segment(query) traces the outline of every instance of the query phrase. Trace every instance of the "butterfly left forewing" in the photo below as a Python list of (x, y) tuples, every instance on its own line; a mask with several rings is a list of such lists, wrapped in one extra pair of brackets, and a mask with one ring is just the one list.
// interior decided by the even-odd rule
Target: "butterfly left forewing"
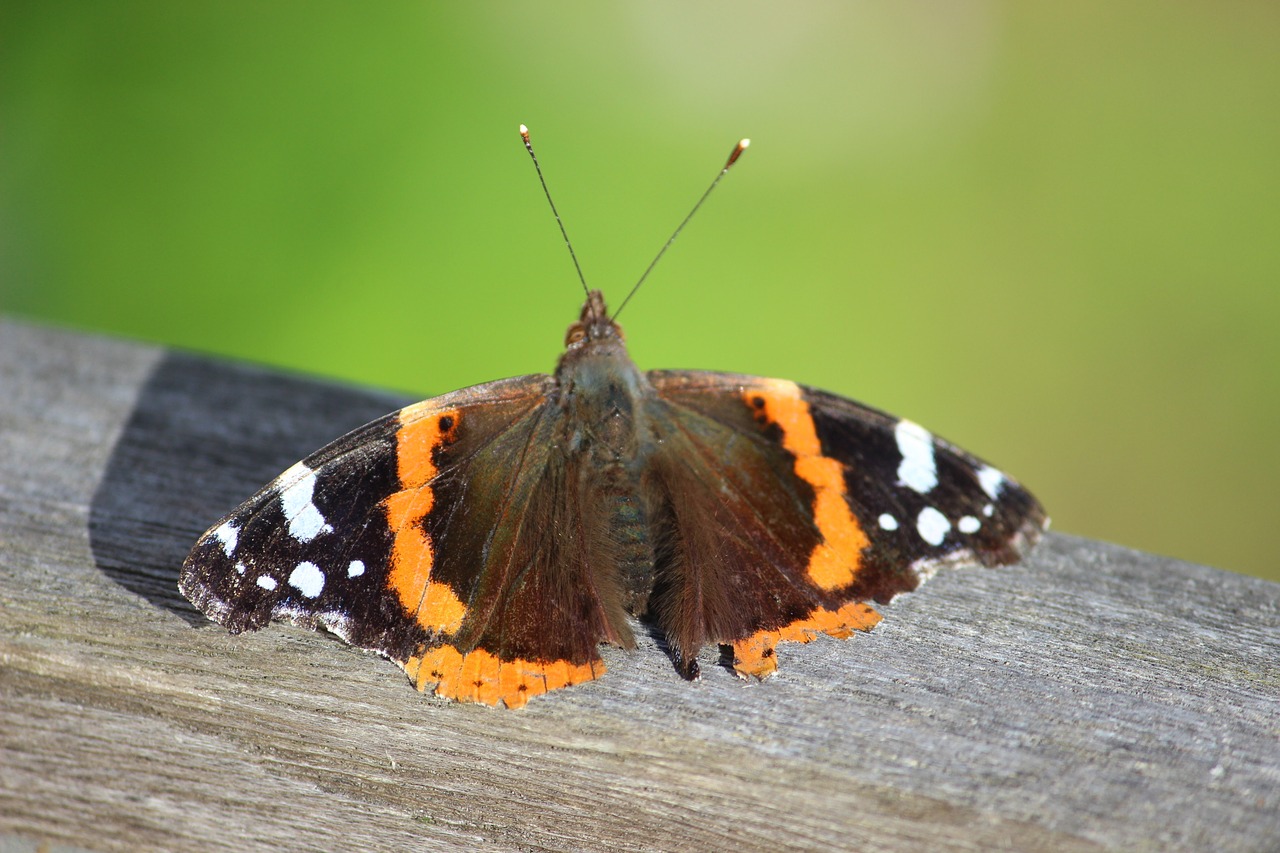
[[(1046, 520), (1037, 502), (1010, 478), (912, 424), (838, 397), (783, 380), (704, 372), (654, 371), (647, 375), (656, 392), (655, 420), (668, 425), (657, 458), (686, 459), (672, 502), (681, 530), (692, 524), (710, 541), (698, 544), (700, 561), (719, 568), (703, 571), (713, 601), (728, 595), (743, 603), (748, 616), (710, 639), (733, 646), (736, 671), (745, 675), (766, 676), (776, 669), (775, 645), (780, 640), (807, 641), (820, 632), (840, 636), (873, 626), (880, 618), (866, 602), (883, 602), (912, 589), (940, 565), (951, 562), (1003, 563), (1013, 561), (1037, 538)], [(691, 592), (674, 612), (690, 621)], [(717, 518), (717, 524), (697, 524), (699, 514)]]
[[(563, 542), (538, 537), (539, 501), (556, 469), (550, 450), (556, 411), (548, 404), (551, 376), (530, 376), (478, 386), (419, 403), (366, 425), (298, 463), (198, 539), (183, 568), (179, 588), (206, 615), (236, 632), (257, 629), (272, 619), (286, 619), (311, 628), (324, 627), (356, 646), (377, 652), (399, 663), (421, 689), (434, 684), (436, 692), (454, 699), (516, 706), (547, 690), (590, 679), (602, 671), (596, 644), (616, 637), (591, 589), (565, 574), (583, 570), (581, 555), (566, 554)], [(566, 588), (580, 590), (572, 608), (554, 597)], [(548, 633), (531, 637), (517, 629), (522, 624)]]
[[(359, 593), (370, 587), (370, 578), (389, 563), (392, 535), (381, 514), (379, 501), (397, 488), (395, 443), (400, 413), (392, 413), (357, 429), (295, 464), (209, 529), (196, 543), (183, 566), (178, 588), (205, 615), (236, 633), (261, 628), (273, 619), (288, 619), (312, 628), (325, 627), (352, 643), (393, 657), (418, 639), (416, 632), (386, 631), (383, 622), (371, 623), (352, 608), (367, 600)], [(375, 611), (381, 602), (370, 602)], [(339, 526), (343, 535), (333, 536)]]

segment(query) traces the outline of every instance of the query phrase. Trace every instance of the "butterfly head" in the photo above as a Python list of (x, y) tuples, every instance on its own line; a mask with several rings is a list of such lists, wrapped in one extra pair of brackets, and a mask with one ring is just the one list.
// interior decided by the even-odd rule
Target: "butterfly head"
[(602, 293), (598, 290), (591, 290), (582, 308), (579, 320), (571, 325), (566, 332), (565, 345), (567, 351), (584, 348), (594, 345), (608, 348), (608, 342), (615, 342), (620, 345), (625, 337), (619, 325), (610, 318)]
[(625, 387), (634, 390), (638, 386), (640, 374), (631, 362), (626, 350), (622, 328), (610, 317), (601, 291), (594, 290), (589, 293), (578, 320), (569, 327), (566, 333), (565, 348), (557, 366), (556, 376), (563, 389)]

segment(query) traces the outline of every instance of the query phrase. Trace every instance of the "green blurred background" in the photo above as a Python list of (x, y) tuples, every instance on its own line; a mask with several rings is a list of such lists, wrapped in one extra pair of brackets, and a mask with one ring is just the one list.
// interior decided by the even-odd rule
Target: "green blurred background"
[(909, 416), (1014, 473), (1042, 498), (1060, 529), (1280, 580), (1276, 557), (1280, 341), (1280, 4), (1231, 2), (779, 3), (59, 3), (0, 3), (0, 312), (424, 394), (552, 367), (582, 295), (515, 128), (527, 122), (590, 283), (619, 300), (743, 135), (755, 143), (623, 315), (640, 366), (720, 369), (794, 378)]

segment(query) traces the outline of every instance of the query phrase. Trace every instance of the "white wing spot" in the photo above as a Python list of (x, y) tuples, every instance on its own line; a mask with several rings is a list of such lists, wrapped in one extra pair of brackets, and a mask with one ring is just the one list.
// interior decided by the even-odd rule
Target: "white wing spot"
[(905, 419), (899, 421), (895, 428), (895, 437), (898, 449), (902, 457), (897, 473), (899, 483), (905, 485), (918, 493), (925, 494), (934, 488), (938, 482), (938, 477), (932, 435), (920, 425)]
[(244, 575), (246, 571), (246, 567), (244, 563), (240, 561), (237, 561), (234, 568), (238, 575)]
[(276, 580), (266, 575), (261, 575), (256, 579), (256, 584), (263, 589), (269, 591), (274, 591), (277, 586)]
[(994, 506), (989, 503), (984, 506), (983, 511), (983, 515), (989, 518), (994, 515)]
[(282, 509), (288, 525), (290, 535), (301, 542), (309, 542), (321, 533), (329, 532), (332, 530), (312, 500), (316, 481), (315, 473), (300, 461), (283, 474), (278, 480), (285, 481), (298, 478), (281, 492)]
[(941, 544), (951, 528), (951, 524), (941, 512), (932, 507), (925, 507), (919, 514), (917, 521), (917, 530), (922, 539), (931, 545), (937, 546)]
[(294, 568), (288, 580), (289, 585), (298, 590), (305, 598), (316, 598), (321, 594), (325, 581), (324, 575), (320, 568), (313, 563), (304, 561), (300, 563)]
[(889, 531), (897, 530), (899, 526), (897, 519), (893, 516), (887, 513), (880, 515), (878, 519), (879, 526), (883, 529)]
[(233, 521), (228, 520), (213, 530), (213, 536), (221, 542), (223, 552), (227, 557), (231, 557), (237, 545), (238, 539), (238, 530)]
[(967, 534), (975, 533), (981, 528), (981, 523), (979, 519), (973, 516), (966, 515), (959, 519), (957, 525), (957, 529), (961, 532)]
[(1006, 478), (1002, 472), (989, 466), (985, 466), (977, 471), (977, 477), (980, 485), (986, 494), (994, 500), (998, 498), (1000, 490)]
[(347, 571), (348, 578), (354, 578), (363, 575), (365, 571), (365, 564), (359, 560), (354, 560), (350, 562)]

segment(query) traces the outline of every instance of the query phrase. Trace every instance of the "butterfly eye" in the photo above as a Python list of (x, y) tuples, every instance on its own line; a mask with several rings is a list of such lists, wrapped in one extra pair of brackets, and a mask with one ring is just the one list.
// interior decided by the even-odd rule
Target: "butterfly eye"
[(580, 342), (586, 338), (586, 328), (580, 323), (575, 323), (568, 328), (566, 335), (565, 342), (565, 346), (569, 346)]

